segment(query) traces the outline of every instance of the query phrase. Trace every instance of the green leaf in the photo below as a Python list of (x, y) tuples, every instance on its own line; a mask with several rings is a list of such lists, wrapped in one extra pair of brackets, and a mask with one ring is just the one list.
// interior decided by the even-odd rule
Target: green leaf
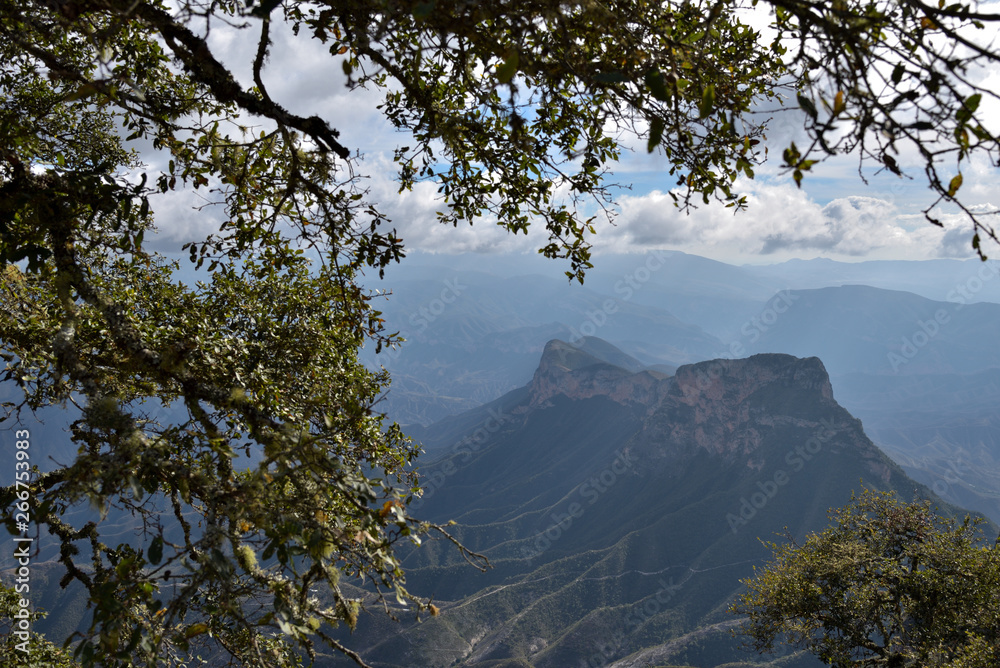
[(612, 84), (625, 82), (629, 79), (620, 71), (609, 71), (607, 72), (603, 72), (597, 73), (594, 77), (595, 81), (602, 84)]
[(501, 83), (509, 83), (516, 74), (519, 62), (519, 53), (515, 50), (510, 53), (502, 64), (497, 68), (496, 72), (497, 80)]
[(436, 0), (431, 0), (424, 2), (418, 2), (415, 6), (412, 13), (413, 17), (419, 21), (425, 20), (431, 17), (436, 7)]
[(665, 127), (663, 119), (656, 115), (650, 122), (649, 138), (647, 144), (647, 151), (651, 152), (662, 142), (662, 135)]
[(704, 89), (701, 102), (699, 106), (699, 115), (701, 119), (708, 117), (713, 111), (715, 104), (715, 86), (711, 84)]
[(162, 558), (163, 550), (163, 541), (162, 537), (158, 536), (153, 539), (147, 553), (147, 558), (150, 564), (155, 565), (159, 564)]
[(801, 158), (800, 152), (793, 141), (790, 146), (783, 151), (783, 157), (785, 164), (791, 167), (797, 166)]
[(644, 80), (649, 90), (653, 97), (661, 101), (667, 101), (671, 99), (671, 94), (666, 85), (665, 79), (662, 73), (659, 69), (655, 68), (646, 73)]
[(99, 92), (97, 87), (94, 84), (89, 83), (83, 84), (77, 88), (77, 90), (65, 96), (63, 100), (67, 102), (80, 100), (95, 95)]
[(977, 93), (972, 95), (965, 100), (964, 101), (962, 106), (956, 113), (956, 117), (959, 122), (964, 124), (968, 122), (981, 103), (982, 95)]
[(812, 100), (800, 93), (797, 93), (797, 100), (802, 110), (814, 120), (816, 120), (818, 115), (816, 107)]

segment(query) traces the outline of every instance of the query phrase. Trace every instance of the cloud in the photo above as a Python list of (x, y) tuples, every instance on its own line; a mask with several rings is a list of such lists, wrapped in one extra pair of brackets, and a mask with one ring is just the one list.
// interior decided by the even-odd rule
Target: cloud
[(840, 197), (821, 205), (791, 183), (740, 183), (748, 196), (748, 210), (734, 214), (733, 210), (714, 205), (704, 206), (687, 215), (678, 211), (669, 195), (659, 190), (636, 196), (628, 195), (620, 198), (621, 212), (618, 227), (599, 231), (598, 246), (608, 252), (638, 252), (654, 247), (667, 247), (729, 260), (750, 261), (763, 255), (773, 260), (805, 256), (826, 256), (843, 258), (899, 258), (970, 257), (970, 228), (960, 215), (940, 213), (945, 230), (932, 226), (920, 216), (908, 212), (890, 192), (882, 193), (883, 197), (859, 196)]
[(178, 252), (185, 243), (195, 241), (202, 241), (211, 234), (218, 233), (220, 226), (225, 219), (225, 212), (220, 205), (210, 203), (202, 196), (206, 193), (188, 189), (170, 192), (150, 198), (150, 203), (155, 216), (157, 234), (147, 236), (147, 246), (152, 250), (165, 253)]
[(896, 209), (890, 202), (870, 197), (853, 196), (835, 200), (818, 210), (808, 205), (802, 216), (800, 210), (770, 214), (786, 220), (785, 228), (764, 236), (760, 253), (766, 255), (782, 250), (815, 250), (852, 256), (863, 256), (883, 246), (898, 235), (899, 229), (890, 222)]
[(969, 257), (970, 253), (970, 239), (972, 235), (971, 228), (958, 226), (946, 231), (942, 237), (940, 247), (940, 253), (942, 257), (965, 258)]
[(366, 157), (359, 168), (367, 174), (368, 199), (377, 204), (379, 210), (392, 221), (386, 228), (396, 230), (407, 249), (446, 254), (471, 253), (517, 253), (531, 251), (544, 245), (544, 231), (538, 229), (540, 225), (534, 225), (528, 235), (514, 235), (499, 227), (495, 216), (487, 215), (471, 224), (461, 222), (456, 226), (440, 222), (438, 214), (446, 209), (435, 183), (425, 182), (416, 183), (412, 190), (400, 193), (395, 177), (398, 167), (387, 155)]

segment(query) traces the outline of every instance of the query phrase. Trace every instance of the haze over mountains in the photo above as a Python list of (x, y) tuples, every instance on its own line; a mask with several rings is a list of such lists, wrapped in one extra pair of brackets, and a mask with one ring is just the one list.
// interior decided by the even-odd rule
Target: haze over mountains
[(554, 338), (577, 342), (584, 336), (601, 337), (643, 363), (667, 372), (682, 364), (717, 358), (739, 358), (763, 351), (820, 357), (830, 374), (836, 398), (862, 419), (869, 434), (912, 473), (954, 502), (966, 504), (1000, 521), (1000, 439), (995, 408), (1000, 402), (1000, 382), (986, 370), (1000, 368), (1000, 283), (997, 263), (953, 260), (843, 263), (821, 259), (766, 266), (733, 266), (677, 252), (652, 252), (641, 256), (599, 256), (584, 286), (569, 284), (552, 263), (535, 259), (486, 256), (416, 256), (409, 265), (391, 268), (383, 285), (394, 292), (384, 307), (387, 326), (409, 339), (405, 345), (378, 358), (393, 374), (393, 385), (381, 407), (402, 424), (426, 425), (496, 398), (528, 382), (546, 342)]
[(426, 495), (413, 505), (417, 514), (435, 521), (456, 520), (455, 533), (466, 546), (489, 557), (494, 567), (483, 574), (470, 568), (449, 544), (427, 544), (404, 560), (409, 586), (434, 596), (443, 614), (414, 625), (386, 626), (379, 616), (365, 616), (351, 640), (375, 666), (478, 666), (531, 668), (593, 666), (818, 666), (809, 656), (759, 657), (743, 651), (729, 633), (737, 622), (724, 609), (769, 553), (757, 540), (786, 530), (797, 538), (825, 526), (827, 509), (844, 505), (859, 486), (896, 491), (904, 498), (935, 498), (930, 490), (912, 480), (865, 436), (860, 423), (834, 400), (830, 380), (820, 360), (770, 353), (737, 360), (722, 359), (681, 366), (673, 375), (650, 369), (604, 341), (586, 337), (574, 345), (556, 339), (547, 343), (530, 382), (489, 404), (442, 421), (420, 432), (433, 463), (423, 467)]

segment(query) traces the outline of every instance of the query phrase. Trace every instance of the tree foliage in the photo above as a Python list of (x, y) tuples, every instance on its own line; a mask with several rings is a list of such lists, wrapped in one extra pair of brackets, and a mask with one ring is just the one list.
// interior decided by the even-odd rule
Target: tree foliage
[[(299, 640), (308, 652), (315, 636), (353, 656), (329, 635), (331, 626), (355, 624), (362, 601), (341, 592), (341, 578), (357, 578), (428, 610), (408, 593), (392, 545), (428, 529), (402, 511), (415, 481), (405, 469), (416, 449), (372, 408), (387, 379), (360, 366), (356, 354), (365, 340), (384, 341), (378, 318), (353, 276), (374, 249), (352, 226), (353, 194), (335, 181), (341, 171), (323, 151), (305, 151), (287, 128), (233, 143), (215, 129), (232, 109), (173, 67), (148, 28), (138, 20), (82, 11), (62, 6), (55, 13), (13, 4), (4, 7), (2, 253), (7, 263), (0, 279), (5, 378), (22, 386), (28, 409), (74, 402), (83, 414), (71, 426), (77, 459), (34, 479), (32, 517), (57, 537), (68, 583), (86, 586), (94, 612), (89, 632), (76, 639), (75, 654), (83, 664), (125, 665), (182, 663), (198, 650), (209, 658), (225, 652), (244, 665), (282, 665), (295, 659), (288, 646)], [(211, 263), (205, 280), (188, 287), (173, 277), (174, 265), (142, 249), (153, 220), (149, 198), (182, 182), (204, 187), (208, 173), (217, 181), (230, 217), (218, 236), (191, 250), (196, 262)], [(132, 543), (104, 544), (98, 520), (72, 526), (63, 518), (83, 501), (101, 513), (132, 514), (143, 533)], [(116, 123), (170, 150), (176, 162), (151, 186), (115, 130)], [(6, 489), (5, 506), (15, 499), (15, 489)]]
[(803, 543), (768, 544), (775, 554), (772, 562), (746, 583), (748, 589), (730, 609), (734, 613), (747, 616), (741, 631), (754, 651), (771, 651), (781, 642), (808, 649), (827, 665), (843, 668), (862, 666), (883, 667), (934, 666), (961, 668), (997, 666), (1000, 657), (1000, 547), (985, 542), (979, 522), (968, 519), (960, 523), (935, 515), (928, 502), (902, 503), (892, 494), (866, 491), (845, 508), (831, 512), (831, 526), (819, 534), (810, 534)]
[(72, 668), (76, 665), (72, 660), (69, 652), (55, 645), (38, 634), (30, 631), (23, 631), (22, 627), (29, 628), (40, 619), (46, 617), (45, 613), (22, 607), (21, 601), (27, 601), (16, 589), (0, 585), (0, 660), (4, 665), (31, 668)]
[[(229, 654), (238, 664), (273, 665), (297, 643), (309, 652), (316, 638), (357, 658), (330, 635), (332, 625), (353, 625), (365, 601), (342, 590), (342, 577), (355, 577), (424, 611), (434, 608), (409, 594), (393, 546), (432, 529), (405, 511), (417, 482), (407, 469), (417, 451), (375, 407), (389, 378), (358, 363), (359, 347), (393, 345), (360, 278), (403, 257), (403, 243), (364, 188), (360, 137), (343, 137), (328, 119), (305, 115), (274, 99), (265, 82), (278, 23), (322, 45), (349, 86), (381, 90), (383, 115), (407, 136), (394, 153), (401, 191), (427, 180), (439, 187), (442, 223), (491, 219), (514, 234), (540, 224), (548, 234), (541, 253), (569, 261), (569, 277), (581, 279), (589, 265), (589, 237), (601, 217), (613, 217), (611, 170), (630, 136), (667, 156), (667, 185), (681, 208), (716, 199), (739, 209), (747, 204), (734, 187), (767, 157), (763, 105), (796, 95), (815, 145), (785, 152), (787, 167), (800, 177), (818, 152), (831, 154), (854, 146), (892, 171), (891, 153), (906, 139), (926, 148), (929, 184), (945, 199), (958, 202), (961, 181), (937, 176), (941, 158), (953, 156), (959, 166), (996, 148), (968, 72), (995, 56), (969, 46), (964, 27), (995, 20), (963, 4), (772, 1), (777, 29), (801, 46), (788, 52), (788, 38), (768, 45), (740, 17), (748, 5), (737, 0), (669, 2), (534, 2), (230, 0), (0, 0), (0, 329), (6, 381), (18, 384), (25, 396), (11, 411), (77, 404), (81, 414), (71, 427), (77, 458), (34, 477), (34, 517), (58, 539), (65, 583), (86, 586), (94, 612), (90, 629), (72, 640), (83, 664), (177, 663), (194, 650)], [(177, 192), (196, 193), (224, 215), (217, 231), (186, 246), (202, 280), (188, 286), (176, 278), (177, 265), (147, 250), (159, 203)], [(254, 38), (244, 86), (208, 39), (214, 30)], [(105, 545), (100, 518), (112, 513), (132, 515), (144, 531), (129, 544)], [(66, 511), (88, 503), (99, 512), (94, 521), (71, 524)], [(144, 163), (139, 144), (156, 152), (161, 170)]]
[(1000, 14), (981, 8), (980, 2), (919, 2), (915, 0), (838, 0), (820, 3), (809, 0), (769, 0), (775, 11), (776, 35), (771, 49), (782, 57), (796, 81), (796, 102), (805, 114), (810, 145), (801, 149), (793, 145), (784, 151), (784, 162), (797, 179), (813, 164), (812, 153), (819, 157), (852, 152), (859, 156), (859, 173), (866, 160), (893, 174), (904, 177), (904, 155), (922, 165), (926, 182), (936, 197), (924, 211), (927, 220), (941, 227), (934, 208), (943, 203), (953, 205), (966, 214), (973, 228), (972, 245), (982, 259), (986, 258), (980, 239), (998, 241), (992, 218), (996, 211), (968, 205), (961, 196), (964, 170), (973, 166), (974, 157), (995, 168), (1000, 162), (1000, 136), (988, 110), (1000, 97), (984, 76), (1000, 59), (994, 40), (1000, 24)]

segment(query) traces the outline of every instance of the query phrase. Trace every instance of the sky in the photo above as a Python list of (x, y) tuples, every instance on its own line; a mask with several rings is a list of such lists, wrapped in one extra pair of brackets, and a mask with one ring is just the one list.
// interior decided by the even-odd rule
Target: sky
[[(736, 189), (748, 198), (749, 210), (735, 214), (721, 205), (701, 206), (689, 214), (678, 211), (667, 193), (672, 184), (661, 155), (646, 153), (644, 140), (637, 139), (628, 145), (611, 179), (626, 186), (616, 197), (617, 217), (614, 225), (601, 225), (593, 242), (596, 254), (645, 252), (652, 248), (678, 250), (736, 264), (780, 262), (792, 258), (826, 257), (838, 260), (972, 258), (971, 225), (960, 215), (947, 211), (937, 211), (946, 229), (931, 226), (921, 213), (933, 200), (914, 155), (899, 155), (900, 166), (914, 178), (904, 179), (867, 165), (863, 170), (867, 184), (859, 177), (857, 156), (837, 156), (812, 168), (799, 189), (778, 164), (782, 148), (802, 134), (800, 112), (792, 111), (774, 115), (768, 137), (772, 159), (756, 170), (757, 179), (738, 179)], [(420, 184), (411, 192), (398, 194), (391, 157), (393, 149), (407, 139), (392, 129), (377, 109), (382, 94), (377, 91), (347, 89), (343, 74), (319, 43), (278, 28), (265, 79), (273, 98), (297, 114), (322, 116), (341, 132), (342, 141), (361, 156), (357, 164), (373, 199), (390, 218), (409, 250), (438, 253), (534, 253), (545, 241), (543, 233), (513, 236), (486, 220), (472, 226), (455, 228), (437, 223), (435, 212), (442, 207), (433, 183)], [(186, 240), (201, 237), (217, 228), (221, 214), (210, 209), (195, 210), (205, 202), (190, 192), (160, 201), (156, 207), (160, 234), (157, 243), (162, 249), (175, 248)], [(251, 80), (248, 68), (255, 46), (256, 31), (214, 30), (210, 37), (213, 46), (247, 86)], [(1000, 183), (996, 169), (980, 159), (965, 167), (963, 192), (972, 204), (987, 210), (1000, 204)], [(1000, 82), (1000, 70), (978, 73), (987, 82)], [(155, 167), (162, 158), (148, 153), (147, 163)]]

